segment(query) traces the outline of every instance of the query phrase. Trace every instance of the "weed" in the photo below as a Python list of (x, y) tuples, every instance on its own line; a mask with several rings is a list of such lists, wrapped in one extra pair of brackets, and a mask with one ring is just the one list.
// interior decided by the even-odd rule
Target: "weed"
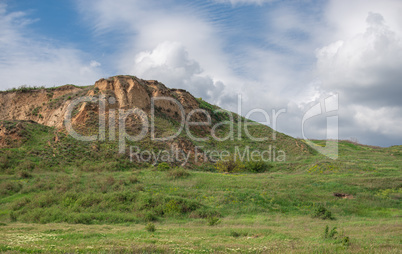
[(149, 232), (155, 232), (156, 230), (155, 224), (151, 222), (150, 222), (145, 226), (145, 230)]
[(332, 216), (331, 210), (330, 212), (326, 207), (321, 204), (319, 204), (314, 210), (312, 216), (312, 217), (317, 218), (324, 219), (322, 220), (330, 219), (328, 220), (332, 220), (336, 219)]
[(166, 171), (170, 169), (170, 165), (168, 163), (164, 162), (160, 163), (157, 165), (157, 170), (160, 171)]
[(243, 232), (233, 231), (234, 230), (230, 231), (230, 236), (235, 237), (247, 236), (248, 234), (247, 232)]
[(38, 116), (39, 112), (41, 109), (41, 107), (37, 107), (32, 110), (32, 115), (37, 116)]
[(257, 160), (259, 161), (250, 161), (246, 162), (245, 166), (245, 170), (254, 173), (260, 173), (265, 172), (272, 168), (273, 166), (270, 164), (261, 160)]
[(338, 228), (334, 227), (330, 230), (329, 231), (329, 227), (327, 224), (324, 231), (324, 239), (336, 239), (335, 235), (338, 233), (337, 230), (337, 229)]
[(190, 174), (188, 171), (188, 170), (181, 168), (177, 168), (173, 170), (168, 172), (167, 176), (173, 179), (185, 178), (191, 175)]
[(323, 234), (324, 239), (328, 238), (329, 231), (329, 227), (327, 224), (324, 231), (324, 236)]
[(328, 236), (328, 238), (335, 238), (335, 236), (338, 232), (337, 233), (337, 228), (335, 227), (333, 227), (329, 233)]
[(214, 216), (211, 216), (207, 218), (207, 222), (209, 226), (213, 226), (219, 224), (221, 222), (219, 218)]
[(348, 236), (344, 236), (342, 239), (342, 242), (341, 242), (344, 247), (348, 247), (350, 244), (350, 240)]

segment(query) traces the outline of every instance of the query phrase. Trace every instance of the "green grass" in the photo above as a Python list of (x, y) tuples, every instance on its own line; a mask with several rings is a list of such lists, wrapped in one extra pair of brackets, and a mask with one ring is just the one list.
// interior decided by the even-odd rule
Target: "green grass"
[[(289, 154), (285, 162), (271, 162), (266, 165), (247, 165), (258, 174), (245, 170), (235, 174), (218, 173), (211, 162), (200, 165), (190, 165), (186, 168), (176, 165), (131, 163), (127, 155), (118, 155), (116, 142), (80, 142), (60, 132), (56, 133), (54, 129), (30, 122), (2, 121), (2, 126), (11, 131), (17, 130), (22, 140), (0, 149), (0, 251), (12, 253), (66, 252), (165, 253), (226, 253), (230, 252), (253, 253), (286, 253), (290, 251), (301, 253), (398, 253), (401, 244), (400, 227), (402, 146), (383, 148), (365, 146), (345, 141), (339, 142), (339, 159), (334, 161), (311, 151), (300, 141), (277, 132), (277, 139), (271, 141)], [(241, 140), (194, 142), (206, 149), (231, 150), (235, 146), (265, 149), (263, 144), (246, 138)], [(149, 138), (130, 144), (156, 151), (168, 148), (168, 144), (151, 142)], [(177, 124), (162, 117), (159, 120), (159, 134), (171, 134)], [(267, 136), (272, 134), (271, 129), (256, 125), (252, 131), (253, 135)], [(323, 238), (324, 230), (328, 224), (329, 230), (337, 227), (337, 237)], [(148, 223), (153, 223), (156, 229), (153, 233), (145, 230)], [(334, 197), (334, 193), (347, 194), (349, 198)], [(207, 135), (201, 130), (193, 130), (197, 135)], [(223, 135), (229, 129), (222, 128)], [(347, 236), (350, 242), (343, 244)], [(331, 212), (332, 220), (327, 212)]]
[[(33, 178), (21, 180), (15, 175), (2, 175), (0, 184), (22, 182), (20, 191), (1, 195), (0, 203), (1, 211), (0, 220), (6, 224), (0, 228), (2, 244), (14, 251), (24, 251), (20, 248), (45, 251), (60, 250), (73, 250), (77, 246), (80, 251), (115, 250), (113, 246), (124, 246), (124, 250), (131, 251), (133, 240), (139, 249), (145, 248), (167, 252), (182, 250), (194, 253), (221, 251), (225, 252), (239, 248), (244, 252), (259, 253), (270, 250), (281, 252), (291, 247), (298, 252), (334, 253), (343, 250), (358, 253), (371, 251), (396, 253), (400, 242), (398, 237), (400, 198), (400, 177), (397, 171), (387, 170), (336, 173), (280, 172), (256, 174), (227, 174), (192, 171), (188, 177), (172, 178), (169, 174), (176, 169), (161, 172), (154, 167), (122, 172), (85, 172), (78, 170), (71, 172), (33, 172)], [(343, 245), (321, 238), (325, 225), (329, 225), (350, 238), (351, 245), (345, 250)], [(332, 212), (336, 220), (324, 220), (313, 217), (316, 207), (323, 204)], [(340, 199), (333, 196), (334, 191), (353, 194), (354, 199)], [(149, 220), (154, 221), (157, 229), (152, 236), (144, 228)], [(210, 217), (219, 218), (220, 223), (211, 227), (207, 223)], [(30, 242), (12, 240), (34, 238), (36, 248), (28, 247)], [(17, 222), (10, 222), (10, 213), (15, 214)], [(16, 229), (24, 225), (31, 227), (29, 231)], [(382, 171), (383, 177), (374, 176)], [(236, 231), (240, 236), (232, 237)], [(144, 189), (136, 189), (141, 184)], [(51, 229), (59, 230), (52, 233)]]

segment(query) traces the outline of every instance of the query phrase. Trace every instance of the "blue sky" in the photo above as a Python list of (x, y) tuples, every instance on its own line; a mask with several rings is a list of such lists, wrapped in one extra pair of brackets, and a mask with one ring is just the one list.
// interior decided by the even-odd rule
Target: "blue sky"
[[(399, 98), (402, 93), (400, 70), (402, 66), (402, 16), (402, 2), (397, 0), (329, 0), (325, 1), (303, 0), (280, 1), (270, 0), (197, 0), (193, 1), (177, 0), (88, 0), (84, 1), (72, 0), (0, 0), (0, 60), (1, 90), (26, 84), (51, 86), (69, 83), (80, 85), (90, 85), (100, 78), (120, 74), (130, 74), (146, 79), (156, 79), (171, 87), (184, 88), (196, 96), (234, 111), (237, 109), (237, 95), (241, 94), (244, 114), (257, 107), (266, 111), (285, 109), (278, 122), (278, 130), (296, 137), (302, 137), (301, 124), (303, 116), (313, 105), (334, 94), (339, 95), (339, 137), (343, 139), (352, 138), (366, 144), (386, 146), (402, 144), (402, 104)], [(326, 128), (326, 114), (306, 121), (306, 136), (310, 138), (326, 138), (328, 133), (335, 133)], [(262, 115), (254, 114), (253, 119), (262, 120)]]

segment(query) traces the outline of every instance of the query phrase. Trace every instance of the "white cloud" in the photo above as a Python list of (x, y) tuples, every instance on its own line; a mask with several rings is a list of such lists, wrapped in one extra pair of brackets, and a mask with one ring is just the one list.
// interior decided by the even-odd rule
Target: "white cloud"
[[(107, 34), (111, 31), (123, 32), (121, 44), (116, 45), (116, 51), (110, 60), (116, 68), (115, 74), (129, 74), (148, 79), (157, 79), (171, 87), (181, 87), (187, 89), (196, 95), (201, 96), (213, 103), (217, 103), (228, 99), (225, 95), (241, 90), (241, 85), (236, 76), (228, 66), (229, 60), (223, 49), (223, 43), (220, 34), (220, 28), (215, 27), (213, 23), (206, 19), (196, 10), (185, 5), (178, 7), (174, 5), (165, 6), (156, 1), (102, 0), (94, 1), (77, 2), (81, 12), (94, 28), (95, 34)], [(225, 89), (226, 93), (213, 93), (214, 89), (222, 90), (229, 83), (232, 89)]]
[(343, 136), (354, 136), (362, 140), (375, 140), (368, 135), (382, 135), (382, 145), (393, 144), (398, 140), (402, 142), (402, 136), (398, 129), (402, 122), (402, 102), (400, 98), (402, 91), (402, 72), (402, 42), (400, 30), (393, 30), (389, 24), (387, 17), (396, 18), (387, 12), (389, 16), (384, 16), (380, 13), (368, 12), (364, 20), (367, 26), (353, 35), (342, 32), (337, 33), (344, 36), (336, 41), (317, 50), (317, 74), (321, 82), (320, 88), (324, 91), (335, 91), (339, 93), (340, 103), (340, 118), (349, 125), (340, 129)]
[(324, 14), (329, 28), (332, 28), (332, 35), (328, 34), (328, 42), (341, 39), (349, 39), (367, 28), (366, 19), (369, 12), (378, 13), (382, 15), (385, 18), (387, 26), (394, 31), (402, 31), (402, 16), (399, 14), (402, 13), (402, 5), (400, 0), (352, 0), (354, 1), (346, 0), (330, 0), (326, 9), (325, 7)]
[(92, 68), (101, 66), (102, 65), (98, 62), (94, 60), (93, 59), (90, 63), (90, 67), (92, 67)]
[(82, 57), (84, 53), (73, 48), (52, 46), (49, 42), (37, 39), (29, 30), (29, 24), (34, 21), (27, 18), (23, 12), (16, 12), (8, 13), (6, 4), (0, 4), (0, 75), (2, 79), (0, 86), (1, 90), (23, 85), (44, 85), (48, 86), (69, 83), (85, 85), (91, 84), (100, 77), (100, 72), (90, 61), (86, 62)]
[(208, 76), (204, 74), (198, 62), (190, 58), (188, 52), (182, 44), (178, 42), (171, 42), (167, 41), (158, 45), (151, 51), (144, 51), (137, 54), (132, 70), (137, 75), (146, 79), (154, 79), (163, 80), (167, 86), (172, 87), (185, 89), (191, 91), (195, 96), (202, 97), (207, 100), (212, 101), (217, 101), (223, 89), (223, 85), (222, 82), (215, 82)]
[[(183, 87), (198, 96), (202, 96), (231, 110), (236, 110), (236, 92), (242, 92), (244, 111), (257, 107), (268, 110), (287, 107), (287, 113), (281, 116), (280, 129), (294, 136), (301, 136), (301, 118), (310, 105), (330, 94), (339, 91), (340, 107), (341, 138), (360, 135), (360, 140), (376, 140), (370, 136), (377, 133), (388, 140), (381, 144), (389, 144), (391, 139), (400, 138), (392, 128), (382, 132), (377, 128), (360, 131), (367, 121), (359, 112), (376, 117), (383, 113), (381, 122), (397, 124), (400, 118), (397, 114), (399, 106), (397, 95), (401, 94), (398, 72), (400, 68), (400, 32), (402, 28), (401, 3), (397, 0), (374, 1), (370, 0), (330, 0), (325, 4), (308, 1), (278, 2), (272, 5), (263, 5), (273, 1), (255, 0), (215, 0), (214, 2), (230, 4), (235, 7), (208, 3), (204, 5), (197, 1), (191, 4), (178, 4), (174, 1), (162, 2), (152, 0), (146, 1), (114, 0), (77, 1), (87, 21), (93, 25), (95, 34), (118, 33), (121, 37), (111, 61), (116, 67), (116, 72), (133, 74), (143, 78), (156, 79), (172, 87)], [(220, 13), (249, 11), (240, 8), (248, 4), (260, 6), (262, 15), (258, 17), (243, 15), (238, 16), (250, 19), (252, 24), (257, 25), (252, 32), (242, 30), (244, 26), (238, 25), (244, 20), (231, 20), (222, 25)], [(310, 126), (310, 133), (324, 135), (326, 119), (323, 115), (320, 120)], [(381, 14), (385, 20), (374, 14), (369, 19), (369, 27), (365, 21), (369, 12)], [(246, 38), (253, 32), (257, 33), (256, 37)], [(222, 17), (223, 22), (230, 17)], [(210, 7), (214, 12), (207, 13)]]

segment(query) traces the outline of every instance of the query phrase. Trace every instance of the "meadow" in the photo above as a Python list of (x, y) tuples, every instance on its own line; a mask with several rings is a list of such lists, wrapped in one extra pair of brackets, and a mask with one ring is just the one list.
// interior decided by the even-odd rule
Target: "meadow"
[[(2, 173), (1, 178), (0, 250), (8, 252), (70, 252), (85, 253), (89, 252), (194, 253), (236, 252), (243, 253), (293, 252), (310, 253), (399, 253), (401, 244), (400, 202), (401, 198), (400, 155), (389, 155), (399, 152), (388, 149), (368, 148), (358, 151), (359, 145), (344, 142), (341, 148), (345, 153), (335, 165), (310, 163), (311, 157), (299, 161), (298, 170), (288, 171), (296, 162), (274, 165), (272, 171), (257, 174), (247, 173), (232, 174), (175, 168), (163, 169), (157, 167), (137, 168), (111, 172), (101, 168), (94, 173), (71, 167), (59, 172), (48, 172), (33, 169), (25, 174), (17, 173)], [(355, 160), (366, 166), (341, 168), (342, 164)], [(326, 225), (330, 230), (336, 227), (337, 233), (332, 237), (325, 237)], [(321, 207), (332, 214), (326, 217), (318, 214)], [(333, 196), (334, 192), (351, 195), (346, 198)], [(368, 159), (374, 163), (364, 164)], [(351, 148), (355, 150), (355, 154), (350, 153)], [(393, 160), (385, 160), (393, 156)]]
[[(21, 138), (14, 140), (6, 140), (7, 146), (0, 149), (0, 251), (7, 253), (290, 253), (400, 253), (402, 241), (401, 218), (401, 184), (402, 146), (383, 148), (367, 146), (348, 141), (339, 141), (339, 159), (332, 160), (310, 150), (300, 154), (298, 148), (303, 142), (278, 133), (278, 145), (290, 151), (286, 161), (268, 163), (261, 167), (246, 164), (231, 172), (210, 163), (185, 167), (172, 164), (137, 164), (118, 154), (116, 142), (81, 142), (51, 128), (29, 122), (2, 122), (4, 128), (11, 130)], [(209, 142), (203, 145), (222, 149), (230, 149), (237, 145), (261, 148), (261, 144), (245, 139), (220, 143)], [(170, 121), (158, 118), (160, 129), (169, 131)], [(145, 148), (156, 148), (148, 139), (136, 144)], [(269, 128), (258, 126), (254, 133), (263, 134)], [(324, 141), (314, 141), (318, 145), (324, 145)]]

